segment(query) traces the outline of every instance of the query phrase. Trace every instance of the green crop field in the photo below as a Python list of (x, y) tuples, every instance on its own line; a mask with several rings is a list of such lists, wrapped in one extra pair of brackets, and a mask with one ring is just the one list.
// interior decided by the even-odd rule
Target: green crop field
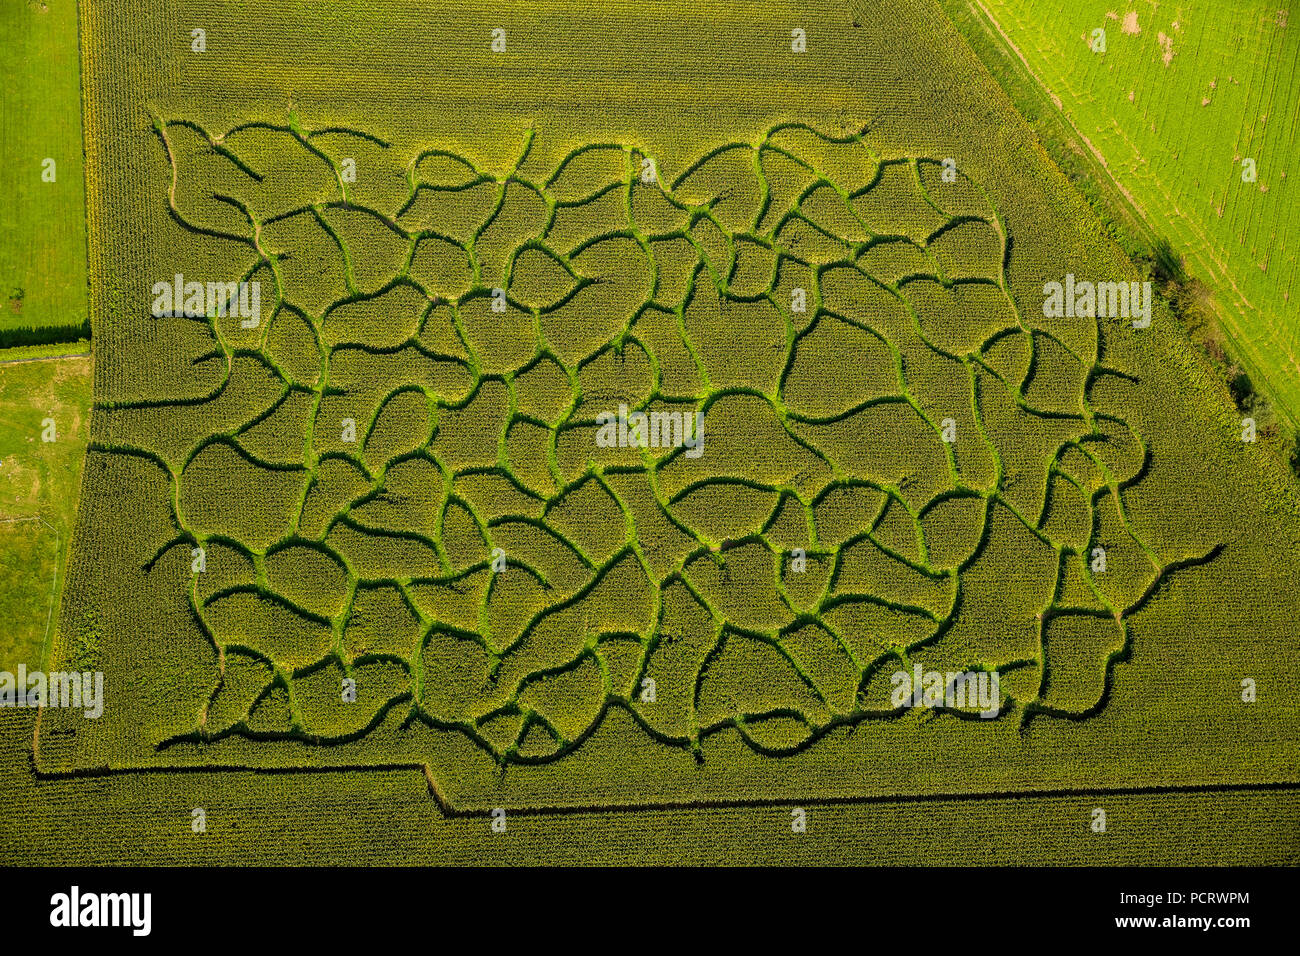
[[(1114, 822), (1104, 837), (1089, 839), (1085, 820), (1094, 803), (1078, 795), (933, 803), (862, 803), (810, 808), (806, 833), (791, 834), (787, 807), (734, 807), (522, 816), (512, 820), (505, 835), (494, 834), (480, 816), (449, 817), (437, 806), (419, 774), (399, 770), (270, 775), (250, 772), (88, 776), (69, 780), (34, 779), (29, 768), (32, 715), (0, 710), (0, 785), (15, 813), (0, 815), (0, 842), (8, 859), (49, 866), (120, 863), (126, 845), (134, 862), (171, 866), (199, 863), (210, 865), (483, 865), (729, 865), (741, 859), (758, 865), (820, 865), (837, 860), (886, 865), (1105, 865), (1144, 861), (1165, 865), (1295, 864), (1294, 821), (1300, 809), (1294, 792), (1109, 795), (1102, 800)], [(198, 805), (208, 810), (206, 833), (191, 832), (191, 809)]]
[[(148, 862), (1297, 863), (1300, 494), (1277, 435), (1249, 433), (1226, 385), (1161, 299), (1143, 316), (1047, 307), (1045, 283), (1139, 284), (1145, 278), (1062, 173), (943, 9), (935, 1), (864, 3), (454, 5), (432, 20), (411, 0), (305, 6), (183, 1), (144, 9), (87, 0), (80, 8), (88, 263), (96, 360), (83, 479), (49, 667), (104, 673), (103, 716), (58, 707), (0, 716), (0, 788), (33, 829), (0, 820), (0, 852), (15, 862), (120, 862), (125, 832)], [(28, 561), (15, 542), (1, 568)], [(71, 857), (50, 850), (81, 833)]]
[[(1120, 197), (1152, 235), (1168, 238), (1194, 275), (1202, 280), (1235, 357), (1293, 427), (1300, 426), (1300, 267), (1294, 238), (1300, 229), (1300, 189), (1293, 160), (1300, 148), (1300, 25), (1284, 3), (1223, 3), (1207, 0), (1172, 5), (1006, 0), (947, 0), (946, 7), (968, 15), (967, 30), (978, 43), (980, 32), (1003, 46), (1009, 66), (1020, 66), (1045, 90), (1118, 189)], [(1095, 30), (1104, 30), (1104, 50), (1095, 50)]]

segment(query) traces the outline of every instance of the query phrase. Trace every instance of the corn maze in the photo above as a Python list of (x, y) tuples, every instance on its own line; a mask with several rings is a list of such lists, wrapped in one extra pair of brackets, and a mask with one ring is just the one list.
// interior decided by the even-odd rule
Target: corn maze
[[(499, 808), (563, 843), (579, 827), (668, 827), (709, 858), (734, 860), (758, 811), (815, 806), (901, 831), (939, 818), (958, 828), (992, 806), (1071, 815), (1097, 792), (1128, 801), (1256, 801), (1258, 788), (1294, 788), (1297, 703), (1278, 691), (1294, 671), (1300, 505), (1161, 304), (1146, 326), (1109, 316), (1046, 314), (1044, 282), (1139, 280), (935, 4), (831, 7), (768, 15), (619, 6), (609, 23), (566, 3), (501, 18), (473, 3), (419, 29), (406, 0), (383, 0), (328, 21), (294, 7), (238, 32), (235, 13), (200, 3), (134, 14), (100, 2), (83, 6), (88, 229), (95, 354), (94, 414), (54, 656), (66, 667), (106, 674), (103, 718), (46, 708), (26, 740), (39, 786), (198, 792), (217, 828), (225, 807), (275, 807), (218, 853), (236, 858), (268, 833), (289, 847), (282, 798), (313, 826), (332, 799), (405, 835), (402, 849), (375, 842), (374, 859), (469, 856)], [(335, 42), (334, 30), (364, 23), (372, 48)], [(1245, 678), (1269, 689), (1258, 707), (1241, 703)], [(854, 855), (820, 830), (823, 860)], [(586, 861), (618, 854), (613, 835), (587, 853)], [(124, 69), (155, 34), (168, 44)], [(1045, 848), (1074, 838), (1034, 832)]]
[[(623, 708), (653, 741), (703, 756), (706, 737), (731, 727), (757, 752), (775, 758), (807, 747), (833, 727), (901, 716), (902, 708), (873, 693), (873, 678), (911, 669), (923, 649), (959, 670), (1038, 673), (995, 709), (1080, 719), (1104, 707), (1110, 664), (1127, 650), (1126, 620), (1172, 571), (1213, 554), (1158, 554), (1128, 524), (1124, 490), (1141, 479), (1146, 445), (1122, 417), (1093, 407), (1089, 388), (1099, 376), (1132, 377), (1025, 321), (1004, 288), (1005, 230), (980, 187), (929, 158), (880, 158), (864, 133), (838, 139), (795, 124), (713, 150), (661, 187), (653, 158), (618, 143), (578, 146), (544, 179), (490, 176), (450, 149), (424, 149), (402, 173), (409, 192), (396, 208), (364, 205), (343, 174), (349, 140), (389, 145), (359, 131), (250, 124), (216, 135), (185, 119), (155, 122), (172, 174), (167, 211), (191, 233), (246, 245), (238, 282), (267, 278), (266, 321), (228, 310), (157, 319), (192, 324), (211, 346), (193, 361), (219, 374), (207, 394), (106, 404), (95, 452), (148, 462), (164, 473), (171, 534), (141, 569), (183, 588), (215, 656), (209, 696), (158, 750), (237, 737), (318, 747), (363, 738), (388, 715), (463, 735), (501, 764), (554, 761), (581, 746), (612, 706)], [(1039, 547), (995, 633), (944, 652), (980, 561), (1021, 536)], [(599, 446), (601, 411), (699, 411), (699, 447)]]

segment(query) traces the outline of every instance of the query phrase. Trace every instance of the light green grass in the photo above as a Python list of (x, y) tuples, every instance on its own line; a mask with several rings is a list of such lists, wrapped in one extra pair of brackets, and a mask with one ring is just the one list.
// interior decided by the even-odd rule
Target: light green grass
[(90, 339), (82, 338), (69, 341), (44, 344), (16, 346), (0, 349), (0, 365), (43, 359), (62, 357), (79, 357), (88, 356), (91, 351)]
[[(0, 219), (0, 340), (18, 328), (79, 328), (87, 316), (85, 225), (76, 3), (71, 0), (9, 0), (0, 16), (0, 49), (5, 50), (0, 72), (0, 191), (5, 207)], [(43, 161), (54, 159), (55, 182), (42, 181)]]
[(53, 622), (53, 611), (57, 588), (57, 574), (60, 542), (53, 529), (39, 517), (0, 519), (0, 600), (0, 619), (3, 623), (4, 637), (0, 641), (0, 670), (14, 673), (21, 663), (32, 669), (42, 668)]
[[(1186, 259), (1189, 272), (1209, 287), (1214, 307), (1234, 353), (1256, 384), (1293, 423), (1300, 423), (1300, 255), (1295, 239), (1300, 226), (1300, 189), (1293, 160), (1300, 145), (1300, 21), (1280, 4), (1193, 0), (1175, 5), (1049, 0), (951, 0), (944, 5), (975, 30), (982, 30), (1008, 50), (1012, 66), (1033, 74), (1077, 132), (1123, 197), (1155, 236), (1165, 236)], [(1087, 41), (1097, 27), (1106, 30), (1106, 52), (1092, 52)], [(1244, 159), (1255, 160), (1257, 181), (1242, 181)]]
[[(80, 478), (88, 437), (91, 394), (91, 361), (87, 356), (12, 360), (7, 349), (0, 352), (0, 618), (0, 669), (12, 670), (19, 662), (33, 668), (44, 664), (50, 646), (62, 576), (79, 496)], [(48, 421), (53, 421), (53, 441), (43, 441)]]

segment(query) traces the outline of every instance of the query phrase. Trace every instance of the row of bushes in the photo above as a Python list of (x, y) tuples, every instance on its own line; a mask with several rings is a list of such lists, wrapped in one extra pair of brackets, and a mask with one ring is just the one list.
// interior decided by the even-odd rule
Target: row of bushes
[(1248, 373), (1233, 356), (1215, 318), (1208, 291), (1202, 282), (1187, 273), (1182, 259), (1166, 238), (1157, 238), (1149, 252), (1135, 256), (1135, 261), (1156, 283), (1157, 290), (1198, 345), (1204, 350), (1225, 383), (1237, 408), (1255, 418), (1261, 435), (1266, 438), (1283, 434), (1292, 471), (1300, 478), (1300, 434), (1293, 433), (1284, 416), (1278, 415), (1265, 395), (1258, 392)]
[(8, 348), (22, 346), (36, 346), (68, 343), (90, 338), (91, 330), (89, 317), (79, 322), (56, 325), (0, 327), (0, 348)]

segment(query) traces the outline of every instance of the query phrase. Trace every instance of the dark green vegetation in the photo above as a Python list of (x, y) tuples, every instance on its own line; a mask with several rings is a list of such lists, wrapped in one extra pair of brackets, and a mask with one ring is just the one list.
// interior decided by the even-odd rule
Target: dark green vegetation
[[(150, 858), (192, 860), (189, 808), (206, 807), (221, 859), (295, 859), (301, 830), (336, 832), (344, 804), (368, 860), (533, 859), (569, 839), (575, 860), (627, 859), (627, 833), (676, 833), (674, 859), (874, 862), (886, 838), (899, 861), (1290, 860), (1296, 811), (1296, 784), (1295, 626), (1300, 617), (1297, 499), (1283, 469), (1258, 446), (1243, 444), (1230, 396), (1166, 310), (1142, 331), (1115, 319), (1042, 319), (1042, 283), (1070, 272), (1098, 280), (1136, 278), (1133, 267), (1052, 166), (940, 11), (928, 5), (707, 10), (622, 7), (600, 18), (566, 3), (513, 14), (458, 7), (430, 43), (409, 44), (411, 4), (344, 5), (324, 33), (306, 12), (281, 12), (273, 47), (219, 29), (259, 18), (199, 5), (166, 16), (87, 5), (84, 26), (95, 331), (100, 349), (87, 482), (61, 624), (62, 659), (106, 670), (108, 702), (99, 722), (47, 710), (33, 736), (39, 778), (18, 799), (108, 800), (123, 811), (92, 828), (108, 842), (147, 803)], [(1001, 715), (897, 709), (889, 700), (891, 672), (912, 667), (1002, 672)], [(599, 447), (596, 416), (620, 407), (704, 413), (704, 452)], [(152, 286), (179, 273), (201, 282), (262, 281), (260, 319), (151, 317)], [(139, 37), (167, 38), (157, 70), (135, 75), (122, 62)], [(1119, 817), (1110, 836), (1089, 833), (1086, 815), (1103, 799)], [(520, 819), (493, 839), (483, 813), (500, 805)], [(808, 834), (789, 833), (792, 802), (814, 809)], [(208, 25), (207, 50), (195, 54), (179, 22)], [(1237, 825), (1204, 831), (1206, 818), (1236, 811)], [(1244, 676), (1262, 689), (1254, 705), (1239, 697)], [(793, 28), (807, 30), (808, 53), (790, 51)]]

